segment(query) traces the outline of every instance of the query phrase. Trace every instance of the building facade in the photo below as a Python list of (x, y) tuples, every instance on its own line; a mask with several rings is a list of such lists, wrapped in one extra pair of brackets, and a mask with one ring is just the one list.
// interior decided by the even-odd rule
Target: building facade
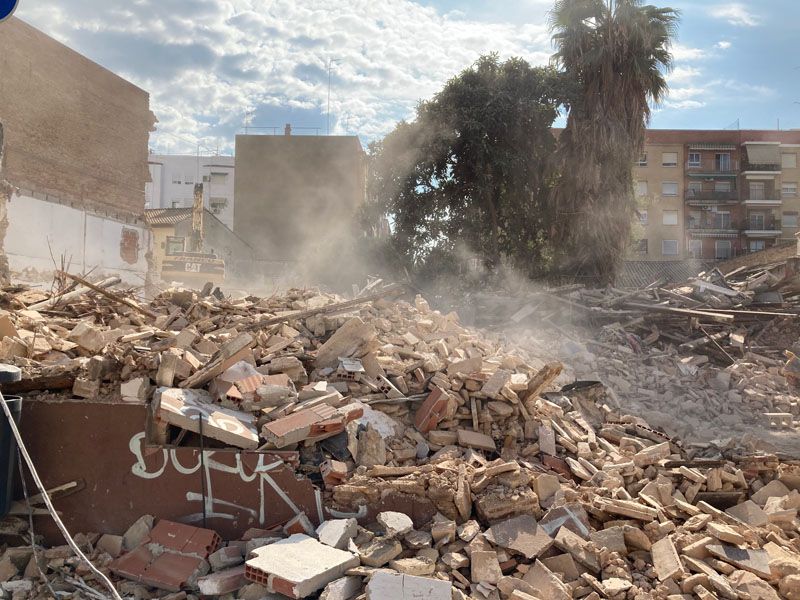
[(193, 204), (194, 183), (203, 183), (205, 208), (230, 229), (234, 227), (234, 188), (235, 166), (234, 157), (225, 156), (162, 155), (150, 154), (148, 163), (151, 181), (145, 187), (145, 200), (148, 209), (171, 208), (191, 208)]
[(1, 242), (13, 272), (29, 268), (51, 271), (62, 256), (72, 269), (116, 272), (138, 283), (147, 269), (145, 255), (149, 246), (149, 232), (143, 219), (145, 183), (148, 179), (148, 139), (156, 120), (149, 108), (148, 93), (39, 31), (14, 16), (0, 24), (0, 118), (5, 134), (5, 156), (0, 179), (5, 178), (13, 188), (10, 198), (3, 201), (9, 225)]
[(798, 156), (800, 152), (800, 130), (648, 130), (644, 154), (634, 167), (634, 184), (639, 208), (629, 258), (633, 260), (665, 261), (690, 259), (721, 260), (795, 241), (800, 211)]

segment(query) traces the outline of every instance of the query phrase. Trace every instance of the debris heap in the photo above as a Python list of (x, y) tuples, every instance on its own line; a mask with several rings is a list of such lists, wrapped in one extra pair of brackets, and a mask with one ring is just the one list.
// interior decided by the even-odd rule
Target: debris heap
[[(209, 443), (245, 449), (299, 450), (299, 469), (321, 482), (328, 519), (317, 526), (302, 512), (279, 528), (247, 531), (241, 539), (222, 541), (214, 532), (143, 515), (125, 532), (85, 533), (77, 539), (97, 565), (120, 578), (119, 590), (130, 597), (178, 599), (202, 596), (261, 599), (273, 593), (292, 598), (442, 599), (519, 600), (561, 598), (800, 598), (800, 465), (770, 454), (691, 446), (621, 409), (609, 389), (600, 382), (568, 381), (561, 363), (506, 346), (460, 324), (457, 315), (434, 312), (420, 295), (412, 302), (388, 300), (398, 289), (369, 290), (349, 302), (310, 290), (293, 290), (281, 297), (231, 300), (184, 290), (168, 290), (145, 307), (99, 284), (106, 294), (80, 287), (67, 305), (22, 289), (5, 291), (7, 314), (0, 317), (3, 359), (23, 367), (27, 377), (18, 385), (29, 393), (66, 393), (88, 398), (149, 404), (155, 441), (180, 445), (201, 434)], [(97, 597), (100, 587), (65, 547), (42, 549), (8, 548), (0, 559), (0, 587), (15, 598), (47, 597), (49, 586)], [(629, 383), (646, 390), (644, 380)]]

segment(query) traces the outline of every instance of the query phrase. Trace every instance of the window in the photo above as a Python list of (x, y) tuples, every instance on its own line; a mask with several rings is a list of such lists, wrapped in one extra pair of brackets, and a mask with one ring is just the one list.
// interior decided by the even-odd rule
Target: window
[(642, 225), (647, 225), (648, 223), (648, 210), (646, 209), (639, 209), (638, 211), (639, 223)]
[(228, 173), (212, 172), (210, 176), (210, 183), (219, 185), (220, 184), (226, 184)]
[(749, 240), (749, 252), (755, 252), (760, 251), (765, 249), (765, 240)]
[(765, 200), (765, 182), (761, 181), (757, 182), (754, 181), (749, 183), (750, 191), (750, 200)]
[(207, 183), (210, 181), (210, 177), (207, 175), (203, 175), (202, 179), (203, 183)]
[(173, 208), (173, 209), (182, 207), (182, 200), (175, 200), (175, 199), (171, 201), (171, 208)]
[(639, 158), (636, 163), (636, 166), (647, 166), (648, 162), (648, 160), (647, 153), (645, 152), (639, 156)]
[(798, 213), (794, 211), (785, 211), (782, 215), (782, 227), (787, 228), (798, 228)]
[(223, 197), (211, 197), (209, 200), (209, 204), (211, 211), (215, 214), (219, 214), (227, 205), (227, 198)]
[(732, 191), (731, 185), (731, 181), (716, 181), (714, 184), (714, 192), (725, 192), (727, 193)]
[(731, 240), (715, 240), (715, 259), (720, 260), (727, 259), (731, 257)]
[(797, 168), (797, 157), (796, 153), (782, 153), (781, 158), (782, 169), (793, 169)]
[(173, 174), (172, 177), (172, 183), (175, 184), (180, 184), (182, 183), (181, 176), (178, 174)]
[(690, 152), (688, 155), (688, 167), (700, 167), (701, 163), (701, 154), (698, 152)]
[(782, 182), (782, 196), (787, 197), (795, 197), (797, 194), (797, 182)]
[(667, 256), (678, 256), (678, 240), (662, 240), (662, 255)]
[(678, 210), (664, 210), (662, 214), (662, 225), (678, 225)]
[(636, 181), (636, 190), (637, 196), (642, 197), (648, 195), (648, 181)]
[(637, 253), (646, 255), (648, 252), (648, 239), (644, 238), (645, 239), (640, 239), (635, 241), (634, 245), (634, 249)]
[(728, 172), (732, 170), (731, 165), (731, 157), (729, 153), (716, 153), (715, 156), (715, 170), (722, 172)]
[(690, 181), (688, 184), (688, 192), (687, 196), (690, 198), (698, 197), (702, 191), (702, 182), (696, 181)]
[(662, 182), (662, 196), (678, 196), (678, 182)]
[(677, 167), (678, 155), (676, 152), (663, 152), (662, 155), (662, 166), (667, 167)]
[(702, 254), (702, 240), (689, 240), (689, 244), (688, 247), (689, 253), (692, 258), (701, 258)]
[(713, 228), (722, 230), (731, 229), (731, 216), (730, 212), (724, 211), (719, 211), (713, 214)]
[(762, 213), (751, 213), (749, 223), (750, 221), (750, 230), (764, 230), (765, 224), (765, 215)]
[(184, 242), (185, 238), (183, 237), (168, 236), (166, 240), (166, 255), (173, 255), (184, 251)]
[(187, 185), (193, 185), (194, 183), (194, 176), (192, 175), (185, 175), (184, 178), (184, 183)]

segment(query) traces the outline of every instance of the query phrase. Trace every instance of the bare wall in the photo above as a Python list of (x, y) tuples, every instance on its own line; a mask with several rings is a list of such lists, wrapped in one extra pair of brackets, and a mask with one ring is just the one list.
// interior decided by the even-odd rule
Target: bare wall
[(0, 120), (5, 126), (7, 154), (4, 176), (11, 184), (79, 208), (99, 210), (111, 215), (142, 215), (144, 208), (144, 187), (149, 178), (147, 165), (149, 132), (155, 123), (155, 117), (149, 109), (149, 94), (15, 17), (0, 24)]

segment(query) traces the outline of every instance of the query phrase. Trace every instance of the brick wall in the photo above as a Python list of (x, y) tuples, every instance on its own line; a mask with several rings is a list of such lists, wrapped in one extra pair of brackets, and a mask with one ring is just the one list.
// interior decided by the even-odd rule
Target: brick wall
[(5, 178), (13, 185), (36, 197), (43, 197), (79, 208), (99, 211), (114, 216), (126, 217), (144, 214), (144, 186), (149, 177), (147, 165), (149, 132), (155, 123), (155, 116), (149, 111), (149, 94), (16, 18), (0, 23), (0, 120), (5, 126), (6, 150)]

